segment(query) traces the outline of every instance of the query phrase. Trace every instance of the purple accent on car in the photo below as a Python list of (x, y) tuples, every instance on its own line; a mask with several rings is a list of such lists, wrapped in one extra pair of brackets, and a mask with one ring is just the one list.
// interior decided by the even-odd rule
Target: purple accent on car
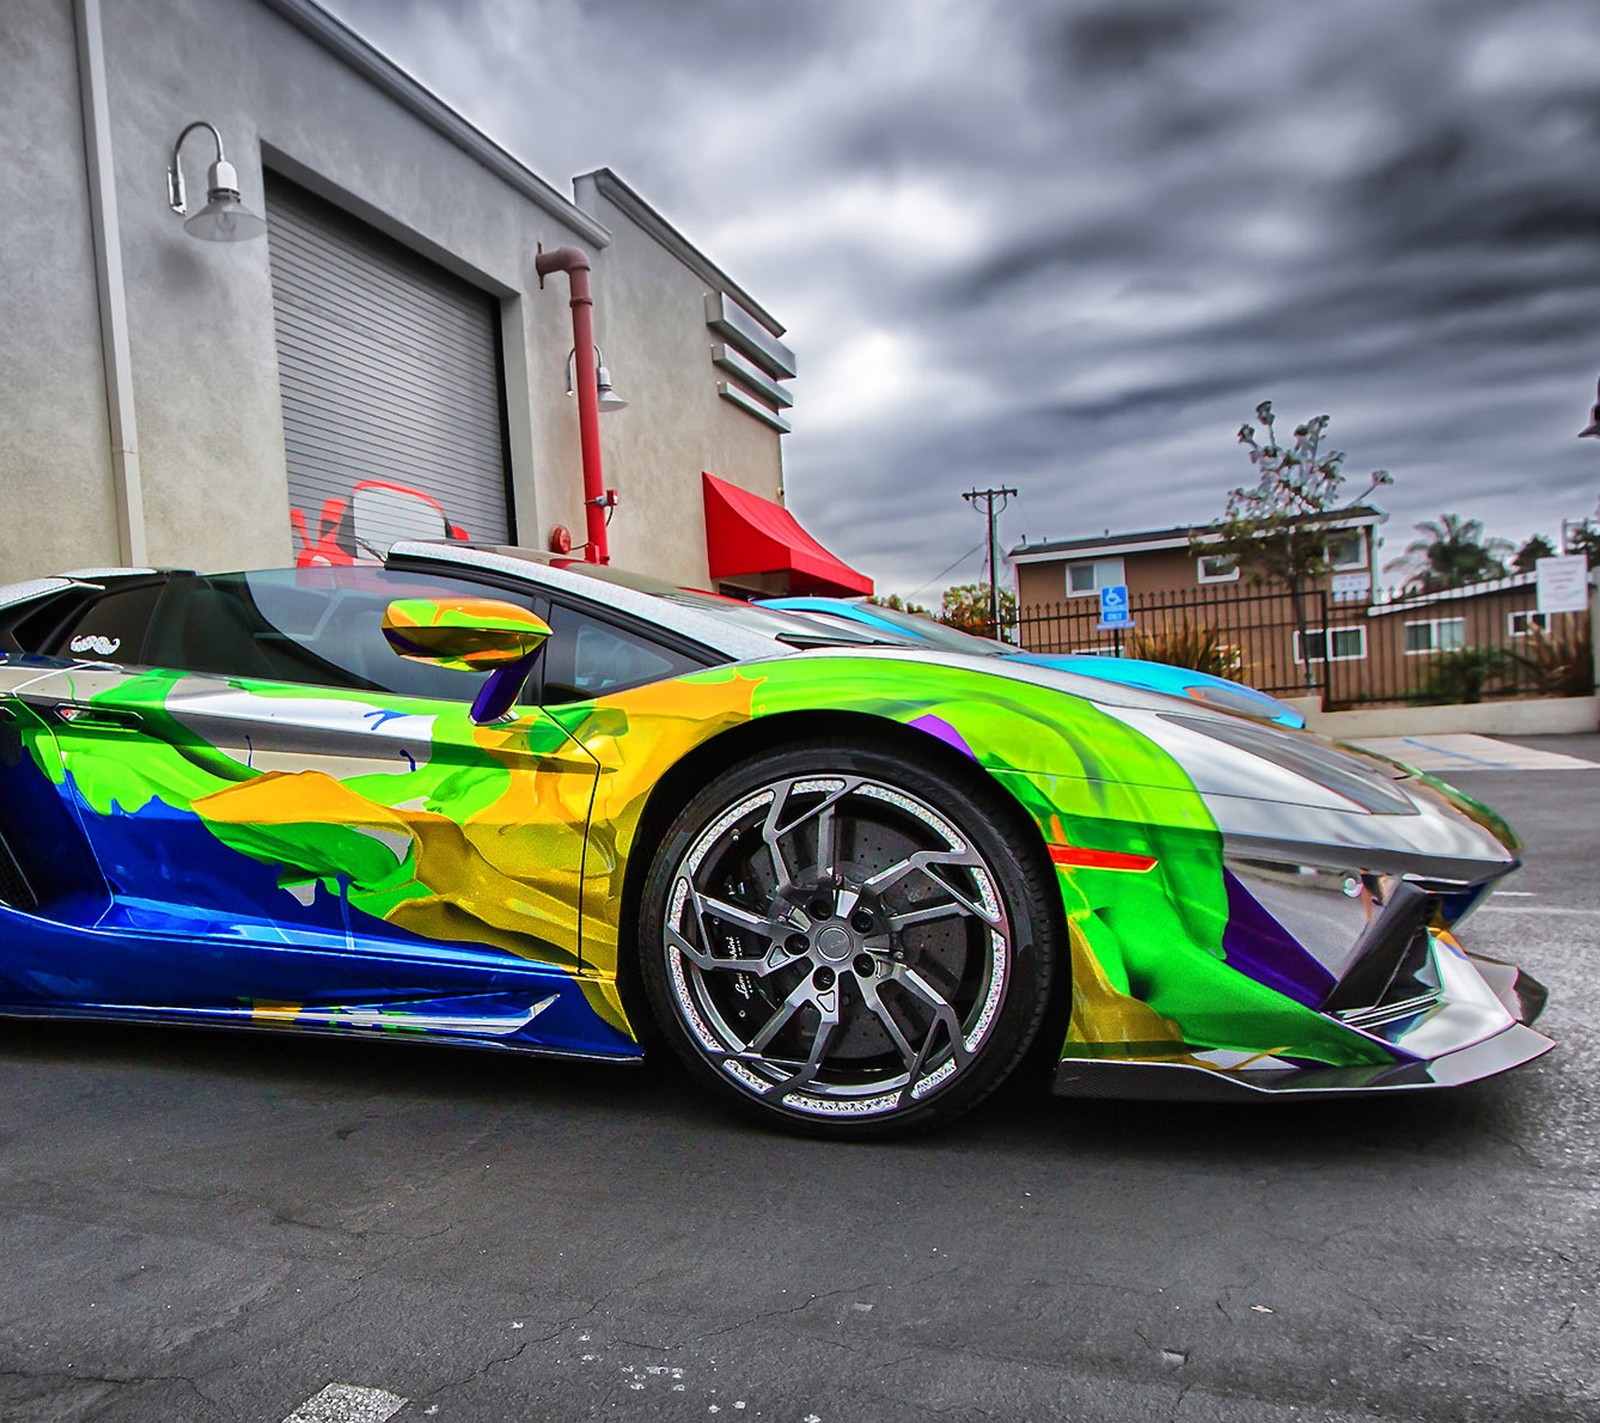
[(958, 731), (942, 718), (929, 714), (915, 719), (908, 724), (936, 737), (973, 760), (977, 760), (976, 755)]
[(500, 719), (511, 709), (522, 690), (541, 647), (523, 658), (494, 670), (482, 685), (472, 706), (470, 715), (473, 722), (480, 725)]
[(1306, 950), (1274, 919), (1229, 871), (1223, 871), (1228, 901), (1228, 921), (1222, 938), (1225, 961), (1253, 979), (1314, 1010), (1326, 1000), (1337, 982), (1335, 976)]

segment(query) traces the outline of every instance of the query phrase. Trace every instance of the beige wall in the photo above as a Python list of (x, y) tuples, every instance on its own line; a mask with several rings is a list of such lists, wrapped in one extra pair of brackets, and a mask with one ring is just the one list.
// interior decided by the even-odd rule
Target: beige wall
[(46, 570), (119, 562), (92, 244), (87, 212), (87, 177), (71, 12), (65, 0), (5, 0), (0, 10), (0, 263), (0, 498), (7, 515), (0, 523), (0, 583)]
[(610, 199), (592, 174), (576, 183), (578, 203), (609, 230), (613, 240), (596, 265), (596, 334), (616, 387), (630, 401), (628, 408), (604, 415), (601, 422), (607, 481), (620, 491), (609, 533), (612, 562), (624, 567), (648, 569), (682, 584), (710, 587), (700, 475), (706, 471), (774, 501), (782, 497), (781, 447), (777, 430), (719, 396), (710, 351), (716, 339), (705, 324), (705, 297), (713, 288)]

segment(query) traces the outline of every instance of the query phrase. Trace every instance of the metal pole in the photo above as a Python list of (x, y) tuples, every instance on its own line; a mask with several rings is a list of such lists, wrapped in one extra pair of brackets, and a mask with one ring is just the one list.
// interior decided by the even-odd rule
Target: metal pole
[(609, 561), (605, 512), (610, 498), (604, 486), (598, 419), (597, 369), (593, 334), (589, 260), (581, 250), (570, 246), (537, 253), (534, 267), (542, 287), (546, 276), (564, 270), (569, 276), (575, 362), (575, 375), (587, 540), (585, 548), (585, 560), (606, 565)]
[(74, 13), (79, 62), (93, 246), (103, 352), (113, 494), (117, 523), (120, 561), (129, 565), (144, 565), (148, 558), (132, 377), (128, 318), (110, 132), (110, 115), (99, 0), (75, 0)]

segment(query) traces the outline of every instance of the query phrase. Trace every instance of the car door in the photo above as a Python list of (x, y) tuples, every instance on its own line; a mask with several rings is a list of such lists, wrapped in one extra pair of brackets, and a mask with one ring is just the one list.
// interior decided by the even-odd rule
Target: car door
[[(96, 959), (91, 986), (105, 1004), (277, 1021), (542, 1039), (594, 1050), (558, 1009), (581, 965), (578, 900), (597, 763), (542, 710), (524, 705), (505, 723), (477, 727), (468, 714), (479, 676), (400, 660), (384, 642), (379, 623), (389, 600), (402, 597), (509, 596), (463, 580), (356, 566), (170, 579), (138, 652), (113, 650), (127, 661), (74, 667), (33, 688), (35, 704), (51, 723), (65, 773), (62, 791), (82, 823), (110, 893), (96, 933), (119, 948)], [(59, 635), (57, 651), (111, 641), (92, 608)]]
[[(48, 702), (47, 687), (59, 670), (26, 658), (0, 657), (0, 944), (13, 943), (33, 918), (50, 913), (93, 919), (105, 908), (108, 893), (75, 810), (60, 792), (66, 775), (51, 729), (41, 711)], [(29, 995), (27, 969), (14, 954), (0, 953), (0, 985), (11, 979), (12, 991), (0, 986), (0, 1001), (16, 1001)]]

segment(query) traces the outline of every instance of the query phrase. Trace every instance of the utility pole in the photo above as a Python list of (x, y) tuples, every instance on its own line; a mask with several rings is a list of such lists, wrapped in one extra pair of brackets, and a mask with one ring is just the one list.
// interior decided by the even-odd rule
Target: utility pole
[[(999, 601), (996, 574), (997, 564), (995, 538), (997, 513), (1004, 511), (1010, 497), (1018, 497), (1018, 489), (1010, 487), (974, 489), (962, 494), (962, 499), (975, 507), (980, 499), (986, 502), (987, 532), (986, 545), (989, 569), (990, 625), (992, 635), (1000, 639)], [(998, 511), (995, 504), (998, 498), (1001, 502)]]

